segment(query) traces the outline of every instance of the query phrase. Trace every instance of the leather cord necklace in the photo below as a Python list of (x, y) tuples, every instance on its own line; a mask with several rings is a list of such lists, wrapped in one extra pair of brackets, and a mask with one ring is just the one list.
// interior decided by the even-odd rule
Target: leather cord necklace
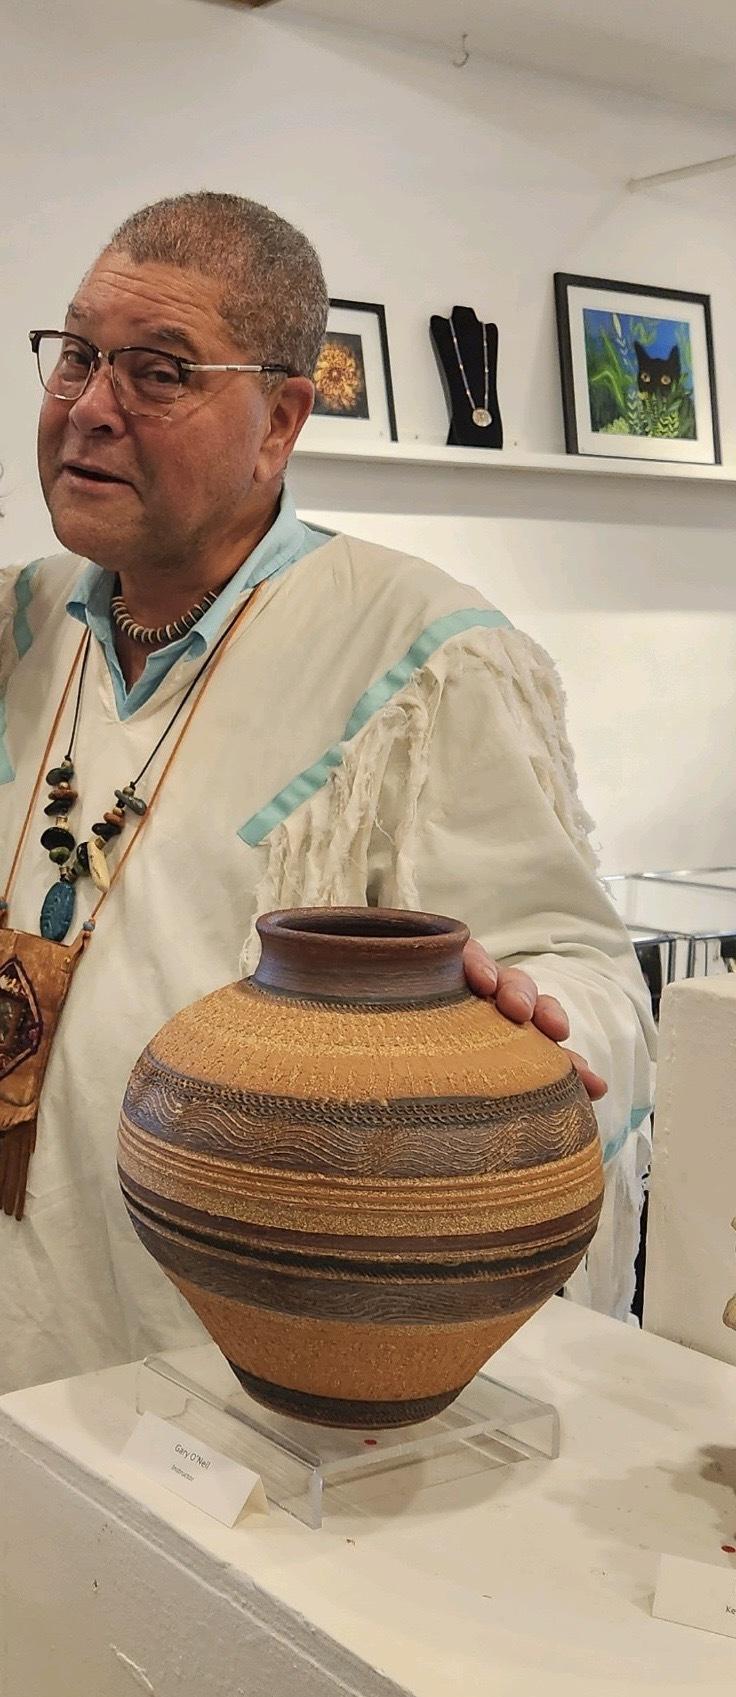
[[(85, 668), (91, 634), (87, 632), (77, 648), (54, 719), (30, 799), (0, 903), (0, 1211), (19, 1220), (23, 1216), (29, 1164), (35, 1145), (40, 1095), (54, 1037), (74, 973), (93, 934), (100, 909), (114, 887), (153, 810), (179, 748), (221, 662), (245, 617), (252, 612), (263, 586), (258, 586), (230, 621), (184, 695), (136, 780), (115, 795), (127, 798), (119, 808), (123, 818), (131, 810), (137, 824), (115, 868), (95, 884), (101, 893), (95, 906), (71, 945), (49, 935), (37, 935), (11, 929), (9, 918), (12, 892), (50, 754), (81, 661), (71, 748), (78, 728)], [(199, 684), (199, 688), (175, 739), (147, 803), (136, 796), (136, 788)], [(74, 908), (74, 878), (69, 867), (66, 880), (72, 891), (71, 911), (60, 937), (65, 935)], [(52, 798), (71, 808), (71, 780), (66, 776), (69, 792)], [(88, 844), (76, 847), (75, 866), (82, 848), (88, 848), (98, 834), (96, 826)], [(96, 845), (104, 865), (104, 837)], [(50, 818), (68, 818), (57, 809)], [(140, 805), (129, 809), (130, 797)], [(61, 769), (52, 768), (49, 778)]]

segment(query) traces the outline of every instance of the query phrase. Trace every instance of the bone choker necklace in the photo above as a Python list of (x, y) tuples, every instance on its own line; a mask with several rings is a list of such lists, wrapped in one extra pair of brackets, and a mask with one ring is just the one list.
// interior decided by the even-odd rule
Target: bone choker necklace
[(207, 592), (194, 607), (174, 621), (158, 627), (145, 627), (134, 621), (128, 610), (123, 596), (119, 593), (113, 595), (110, 605), (111, 616), (115, 626), (137, 644), (151, 648), (164, 646), (187, 635), (217, 598), (218, 591)]

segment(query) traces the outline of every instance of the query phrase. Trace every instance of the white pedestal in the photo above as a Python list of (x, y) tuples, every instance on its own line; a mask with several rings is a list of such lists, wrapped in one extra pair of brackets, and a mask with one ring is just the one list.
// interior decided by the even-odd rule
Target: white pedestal
[(678, 982), (665, 990), (661, 1007), (653, 1166), (650, 1194), (644, 1319), (647, 1329), (725, 1361), (736, 1363), (736, 1333), (725, 1328), (722, 1317), (726, 1301), (736, 1290), (736, 1234), (730, 1227), (736, 1212), (736, 974), (723, 977)]
[(641, 1697), (670, 1690), (680, 1697), (732, 1697), (736, 1687), (736, 1643), (652, 1618), (651, 1603), (660, 1551), (735, 1568), (720, 1546), (736, 1542), (736, 1374), (732, 1368), (554, 1299), (494, 1360), (494, 1371), (521, 1391), (557, 1405), (562, 1419), (562, 1456), (443, 1484), (441, 1475), (413, 1496), (392, 1475), (366, 1482), (360, 1507), (315, 1533), (279, 1511), (245, 1518), (230, 1531), (126, 1467), (119, 1455), (135, 1421), (136, 1368), (123, 1368), (8, 1396), (0, 1401), (0, 1687), (3, 1697), (326, 1697)]

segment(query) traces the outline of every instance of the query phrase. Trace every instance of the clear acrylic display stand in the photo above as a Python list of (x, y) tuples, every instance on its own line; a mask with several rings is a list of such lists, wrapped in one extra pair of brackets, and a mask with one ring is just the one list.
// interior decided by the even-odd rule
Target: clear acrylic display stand
[(266, 1410), (241, 1389), (224, 1357), (213, 1344), (147, 1358), (138, 1370), (137, 1413), (152, 1412), (183, 1427), (189, 1434), (260, 1474), (269, 1501), (285, 1509), (310, 1528), (319, 1528), (332, 1509), (345, 1509), (345, 1487), (394, 1469), (413, 1470), (411, 1482), (417, 1488), (532, 1458), (555, 1458), (559, 1453), (559, 1423), (556, 1410), (480, 1373), (449, 1408), (420, 1425), (386, 1430), (337, 1429), (304, 1422)]

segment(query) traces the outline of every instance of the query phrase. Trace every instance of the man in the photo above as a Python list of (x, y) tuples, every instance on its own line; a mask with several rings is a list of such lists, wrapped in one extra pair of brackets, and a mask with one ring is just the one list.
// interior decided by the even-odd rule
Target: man
[[(0, 1389), (71, 1374), (199, 1339), (198, 1323), (134, 1237), (119, 1198), (115, 1169), (116, 1124), (128, 1073), (150, 1035), (182, 1006), (235, 977), (257, 957), (256, 915), (276, 906), (373, 902), (448, 912), (469, 922), (468, 982), (510, 1016), (575, 1045), (580, 1073), (597, 1107), (608, 1177), (603, 1224), (589, 1258), (587, 1298), (612, 1312), (627, 1313), (646, 1144), (650, 1024), (644, 987), (625, 934), (596, 881), (554, 669), (546, 656), (473, 592), (424, 563), (299, 523), (283, 485), (284, 469), (313, 402), (312, 374), (329, 306), (318, 258), (304, 237), (267, 209), (232, 196), (201, 193), (162, 202), (130, 217), (78, 287), (63, 330), (31, 336), (45, 390), (38, 433), (41, 484), (64, 555), (0, 575), (0, 682), (2, 686), (0, 820), (4, 924), (20, 963), (3, 967), (0, 1125)], [(48, 977), (62, 960), (66, 977), (38, 1012), (23, 964), (41, 948)], [(18, 1106), (23, 1067), (35, 1069), (35, 1086)]]

